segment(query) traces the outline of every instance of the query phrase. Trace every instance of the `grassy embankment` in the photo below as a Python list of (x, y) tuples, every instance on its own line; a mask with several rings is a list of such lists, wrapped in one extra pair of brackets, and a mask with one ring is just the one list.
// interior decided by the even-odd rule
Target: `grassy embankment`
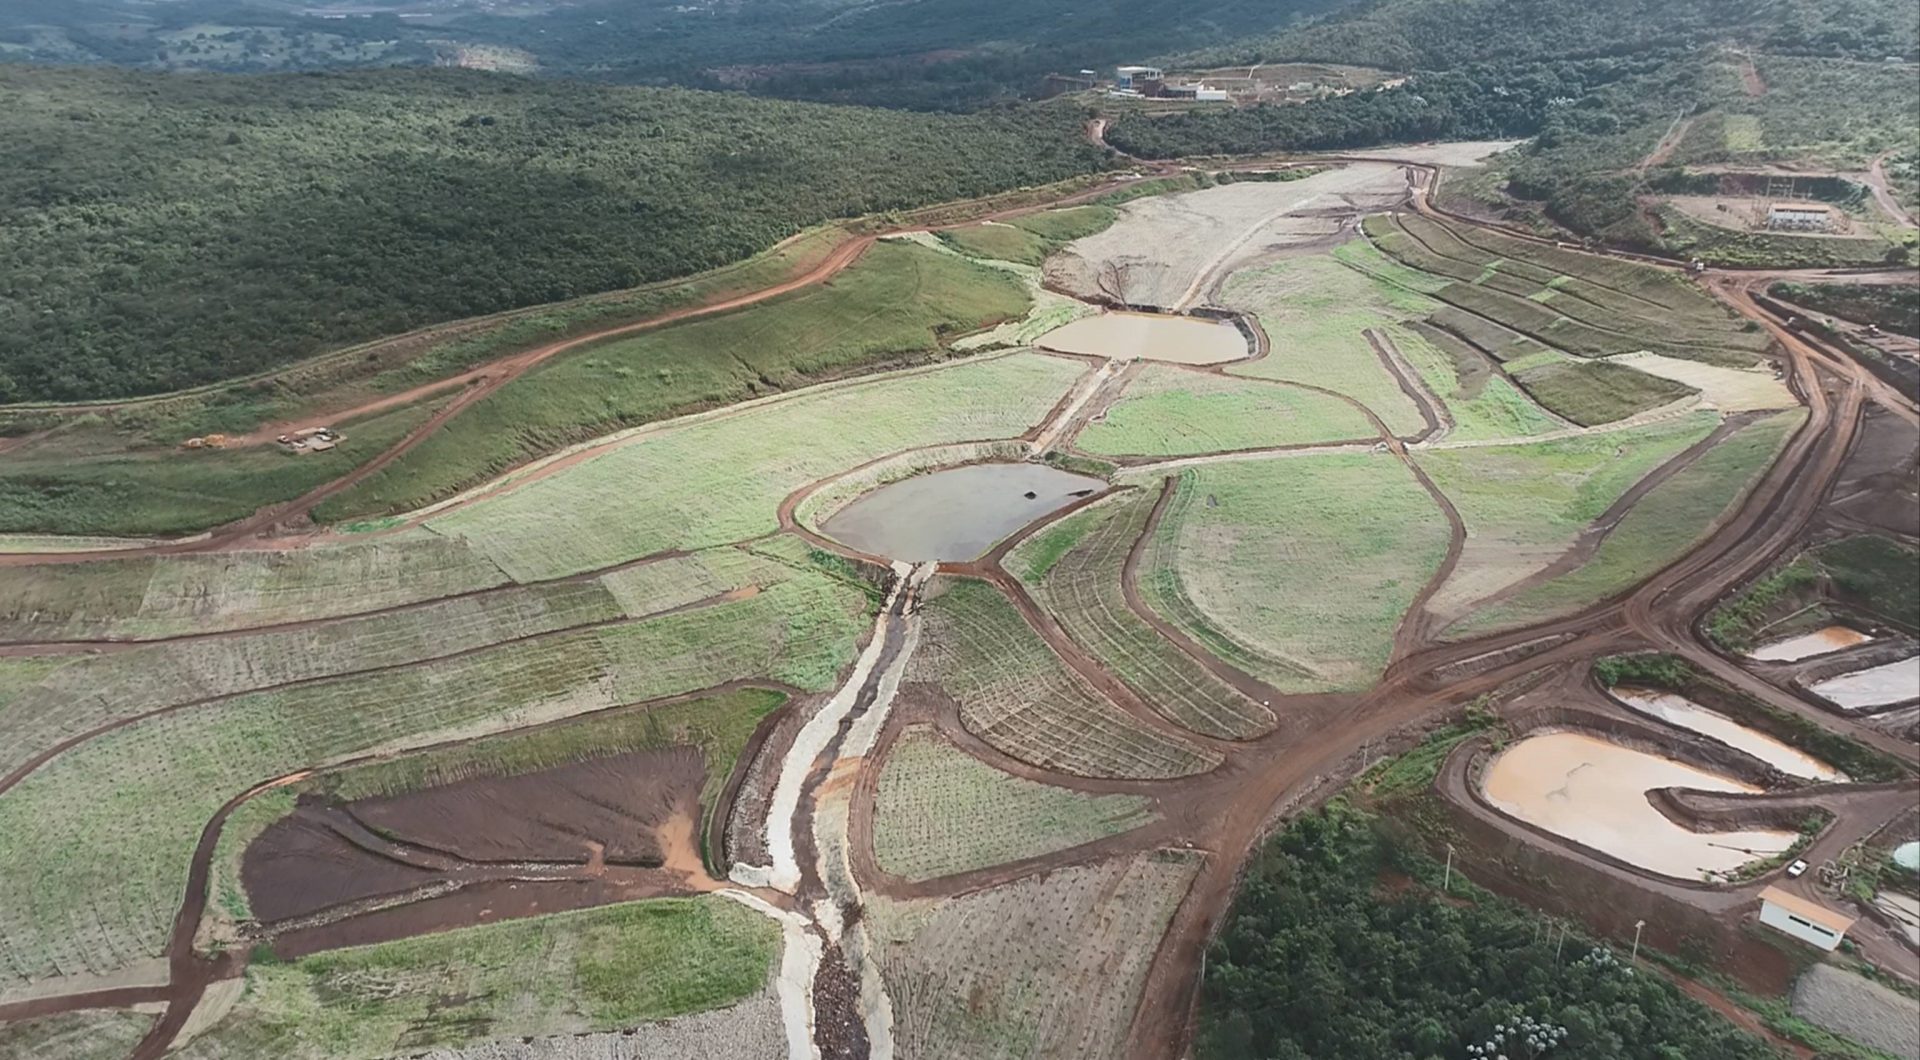
[(1805, 417), (1803, 410), (1780, 413), (1746, 426), (1652, 489), (1625, 515), (1584, 564), (1497, 605), (1478, 612), (1448, 630), (1451, 635), (1465, 637), (1558, 617), (1626, 590), (1682, 555), (1733, 509), (1770, 464)]
[(923, 880), (1035, 856), (1097, 840), (1145, 824), (1154, 817), (1149, 799), (1135, 795), (1090, 795), (1005, 774), (956, 749), (927, 729), (908, 729), (887, 755), (877, 790), (874, 821), (874, 855), (883, 870), (908, 879)]
[(1210, 464), (1184, 470), (1140, 573), (1140, 589), (1150, 606), (1210, 649), (1286, 691), (1326, 691), (1363, 688), (1374, 682), (1390, 654), (1393, 633), (1414, 597), (1438, 567), (1447, 549), (1448, 529), (1428, 494), (1400, 462), (1381, 454), (1334, 454), (1270, 460)]
[(736, 312), (599, 343), (554, 358), (474, 405), (433, 437), (356, 488), (322, 505), (315, 515), (326, 521), (417, 508), (545, 452), (611, 432), (692, 411), (720, 406), (886, 365), (925, 362), (945, 356), (943, 339), (1019, 316), (1030, 302), (1016, 276), (914, 245), (888, 242), (875, 245), (861, 261), (826, 285), (810, 287)]
[(987, 583), (967, 578), (935, 583), (937, 592), (929, 592), (923, 646), (910, 664), (909, 679), (934, 681), (957, 702), (967, 729), (1014, 758), (1075, 775), (1155, 779), (1191, 775), (1214, 767), (1218, 758), (1183, 741), (1147, 729), (1065, 665), (999, 591)]
[(1092, 235), (1110, 226), (1120, 215), (1112, 207), (1098, 203), (1018, 217), (1005, 222), (991, 222), (940, 231), (938, 238), (971, 257), (1001, 260), (1032, 266), (1039, 266), (1049, 254), (1073, 240)]
[(431, 517), (426, 525), (436, 533), (465, 540), (519, 580), (553, 577), (609, 566), (666, 550), (704, 547), (755, 538), (777, 530), (779, 503), (800, 487), (901, 450), (966, 441), (1016, 438), (1046, 415), (1084, 370), (1083, 366), (1034, 354), (1018, 353), (819, 391), (746, 412), (705, 419), (636, 437), (513, 489)]
[(723, 1007), (756, 994), (766, 982), (780, 948), (780, 928), (766, 917), (724, 897), (656, 899), (465, 928), (427, 936), (319, 954), (284, 963), (255, 961), (247, 972), (246, 993), (220, 1022), (184, 1051), (184, 1056), (206, 1058), (250, 1056), (311, 1057), (384, 1054), (463, 1045), (489, 1037), (530, 1037), (620, 1029), (651, 1021)]
[(1095, 520), (1083, 530), (1074, 527), (1075, 540), (1060, 553), (1053, 553), (1052, 537), (1031, 539), (1015, 549), (1011, 569), (1034, 570), (1039, 564), (1018, 555), (1030, 546), (1047, 554), (1045, 575), (1031, 579), (1035, 597), (1056, 617), (1070, 636), (1163, 716), (1191, 730), (1223, 739), (1248, 739), (1272, 729), (1275, 717), (1266, 708), (1242, 695), (1168, 641), (1131, 610), (1124, 596), (1122, 581), (1126, 560), (1143, 533), (1158, 498), (1158, 491), (1134, 491), (1086, 513)]
[(1603, 512), (1642, 478), (1712, 432), (1716, 418), (1705, 412), (1610, 434), (1514, 445), (1419, 451), (1414, 458), (1455, 505), (1467, 527), (1468, 537), (1458, 568), (1432, 602), (1435, 608), (1450, 614), (1539, 571), (1565, 553)]

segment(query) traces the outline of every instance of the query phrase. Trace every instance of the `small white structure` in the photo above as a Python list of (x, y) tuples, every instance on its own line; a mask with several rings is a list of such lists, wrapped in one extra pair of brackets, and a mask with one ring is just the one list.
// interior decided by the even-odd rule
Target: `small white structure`
[(1116, 68), (1116, 87), (1120, 89), (1131, 89), (1136, 87), (1136, 81), (1163, 81), (1163, 70), (1157, 67), (1128, 65)]
[(1777, 231), (1799, 231), (1830, 232), (1836, 227), (1834, 213), (1830, 207), (1800, 203), (1774, 203), (1769, 208), (1765, 221), (1766, 228)]
[(1773, 885), (1761, 890), (1760, 922), (1822, 950), (1835, 950), (1856, 919)]

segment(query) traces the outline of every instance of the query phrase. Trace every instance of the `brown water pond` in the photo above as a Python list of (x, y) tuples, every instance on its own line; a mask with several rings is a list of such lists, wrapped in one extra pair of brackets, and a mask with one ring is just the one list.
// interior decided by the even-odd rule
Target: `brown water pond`
[(1812, 632), (1765, 644), (1748, 653), (1749, 658), (1762, 661), (1794, 661), (1840, 650), (1874, 640), (1870, 635), (1843, 625), (1833, 624)]
[(1182, 316), (1114, 311), (1073, 321), (1039, 338), (1035, 343), (1042, 348), (1070, 353), (1125, 359), (1141, 358), (1188, 364), (1212, 364), (1244, 359), (1251, 355), (1246, 337), (1232, 323)]
[(1669, 759), (1634, 750), (1591, 735), (1574, 732), (1545, 732), (1528, 736), (1501, 752), (1487, 765), (1482, 783), (1487, 802), (1510, 816), (1653, 873), (1681, 879), (1700, 880), (1706, 872), (1727, 873), (1747, 863), (1787, 850), (1796, 838), (1793, 832), (1760, 830), (1697, 834), (1668, 819), (1646, 799), (1648, 790), (1675, 786), (1726, 792), (1755, 792), (1757, 788)]
[(821, 532), (862, 552), (910, 562), (975, 560), (1016, 530), (1087, 495), (1106, 490), (1107, 482), (1035, 463), (988, 463), (948, 469), (910, 477), (865, 493), (821, 523)]

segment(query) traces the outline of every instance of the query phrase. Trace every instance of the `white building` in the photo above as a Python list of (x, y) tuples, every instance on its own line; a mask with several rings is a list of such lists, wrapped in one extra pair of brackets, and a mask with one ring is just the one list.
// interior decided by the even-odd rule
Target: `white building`
[(1163, 72), (1161, 68), (1145, 66), (1121, 66), (1116, 69), (1116, 87), (1120, 89), (1135, 89), (1137, 81), (1163, 81)]
[(1835, 219), (1832, 209), (1826, 206), (1797, 203), (1790, 204), (1774, 203), (1769, 208), (1765, 224), (1769, 230), (1826, 232), (1835, 229)]
[(1830, 951), (1835, 949), (1856, 919), (1773, 885), (1761, 890), (1760, 922), (1820, 949)]

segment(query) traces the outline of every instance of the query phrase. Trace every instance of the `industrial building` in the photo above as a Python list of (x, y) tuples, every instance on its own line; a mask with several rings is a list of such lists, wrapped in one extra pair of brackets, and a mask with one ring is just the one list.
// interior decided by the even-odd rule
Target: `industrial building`
[(1767, 229), (1775, 231), (1830, 232), (1837, 228), (1833, 208), (1829, 206), (1802, 202), (1784, 203), (1775, 202), (1769, 206), (1764, 222)]
[(1761, 890), (1759, 922), (1825, 951), (1835, 950), (1855, 919), (1818, 903), (1774, 886)]

